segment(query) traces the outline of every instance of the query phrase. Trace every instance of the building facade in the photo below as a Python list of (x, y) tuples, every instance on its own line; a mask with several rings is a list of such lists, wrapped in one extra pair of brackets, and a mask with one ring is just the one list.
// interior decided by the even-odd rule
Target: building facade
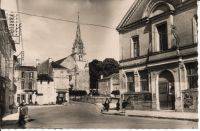
[(14, 99), (15, 87), (13, 83), (14, 78), (13, 73), (14, 75), (14, 55), (13, 55), (16, 50), (14, 41), (13, 40), (9, 32), (5, 14), (5, 11), (1, 9), (0, 10), (0, 20), (1, 18), (0, 25), (0, 113), (1, 113), (0, 115), (2, 115), (6, 113), (10, 113), (12, 109), (12, 105), (14, 105)]
[(15, 78), (14, 76), (15, 80), (14, 80), (16, 87), (17, 85), (17, 90), (15, 96), (15, 104), (18, 105), (22, 103), (23, 101), (26, 104), (35, 104), (35, 96), (34, 96), (37, 90), (37, 72), (36, 67), (32, 66), (19, 66), (15, 67), (15, 74), (14, 72)]
[(41, 105), (46, 104), (59, 104), (70, 101), (69, 100), (69, 73), (68, 69), (58, 64), (58, 62), (54, 62), (50, 59), (47, 60), (37, 66), (38, 77), (37, 81), (37, 92), (36, 99), (37, 103)]
[(103, 78), (98, 80), (98, 92), (100, 95), (107, 96), (111, 96), (114, 90), (115, 91), (120, 90), (120, 86), (119, 75), (118, 73), (115, 73), (107, 77), (105, 77)]
[(147, 93), (151, 94), (148, 99), (150, 102), (150, 108), (156, 110), (165, 110), (188, 111), (197, 111), (198, 91), (197, 78), (198, 80), (197, 67), (197, 0), (192, 0), (135, 0), (135, 1), (117, 28), (120, 36), (120, 56), (121, 54), (120, 67), (121, 91), (127, 96), (134, 96), (134, 94), (140, 94)]

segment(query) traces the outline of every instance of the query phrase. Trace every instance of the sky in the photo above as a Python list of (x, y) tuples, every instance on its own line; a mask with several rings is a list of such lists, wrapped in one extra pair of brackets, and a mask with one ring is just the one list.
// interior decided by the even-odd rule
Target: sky
[[(85, 48), (86, 52), (86, 57), (89, 62), (94, 59), (103, 60), (106, 58), (113, 58), (119, 61), (119, 34), (115, 29), (129, 8), (134, 0), (19, 0), (19, 10), (26, 13), (38, 15), (48, 17), (77, 21), (77, 15), (79, 11), (80, 17), (80, 23), (88, 23), (107, 26), (113, 28), (113, 29), (84, 25), (81, 24), (81, 36), (84, 43)], [(54, 61), (67, 56), (71, 54), (73, 43), (75, 38), (76, 28), (76, 24), (62, 21), (54, 20), (32, 16), (22, 14), (21, 16), (23, 41), (25, 54), (25, 65), (33, 65), (36, 63), (36, 59), (43, 61), (48, 58), (52, 58)], [(2, 0), (2, 8), (8, 10), (15, 10), (15, 0)]]

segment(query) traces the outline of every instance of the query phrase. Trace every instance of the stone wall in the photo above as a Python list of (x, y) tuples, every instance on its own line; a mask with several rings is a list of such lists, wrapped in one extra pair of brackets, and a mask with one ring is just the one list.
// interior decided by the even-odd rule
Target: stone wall
[(128, 103), (128, 104), (126, 108), (126, 109), (131, 110), (152, 110), (152, 100), (151, 93), (136, 93), (132, 94), (126, 94), (125, 93), (124, 98)]

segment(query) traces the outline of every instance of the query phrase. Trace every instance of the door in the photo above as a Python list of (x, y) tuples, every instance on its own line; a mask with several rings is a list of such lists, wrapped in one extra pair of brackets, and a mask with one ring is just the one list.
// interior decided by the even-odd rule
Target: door
[(171, 96), (170, 98), (171, 94), (170, 96), (169, 85), (169, 83), (165, 82), (161, 82), (163, 83), (159, 83), (159, 93), (160, 107), (162, 109), (167, 109), (165, 110), (172, 109)]
[(175, 108), (175, 98), (174, 83), (174, 79), (172, 73), (168, 71), (165, 71), (161, 73), (159, 77), (159, 97), (160, 109), (163, 110), (174, 110)]

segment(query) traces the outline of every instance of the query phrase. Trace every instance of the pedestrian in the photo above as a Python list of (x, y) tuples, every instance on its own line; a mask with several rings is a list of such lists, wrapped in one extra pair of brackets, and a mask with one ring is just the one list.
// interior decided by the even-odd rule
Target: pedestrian
[(22, 102), (19, 107), (19, 117), (18, 122), (19, 126), (23, 126), (25, 123), (25, 118), (26, 112), (24, 106), (25, 106), (24, 102)]
[(128, 103), (126, 100), (123, 100), (122, 103), (122, 112), (125, 116), (125, 109)]
[(106, 111), (110, 111), (109, 110), (110, 104), (109, 106), (110, 102), (108, 98), (106, 98), (105, 105), (105, 106)]
[(116, 110), (119, 111), (120, 107), (119, 98), (116, 104)]

